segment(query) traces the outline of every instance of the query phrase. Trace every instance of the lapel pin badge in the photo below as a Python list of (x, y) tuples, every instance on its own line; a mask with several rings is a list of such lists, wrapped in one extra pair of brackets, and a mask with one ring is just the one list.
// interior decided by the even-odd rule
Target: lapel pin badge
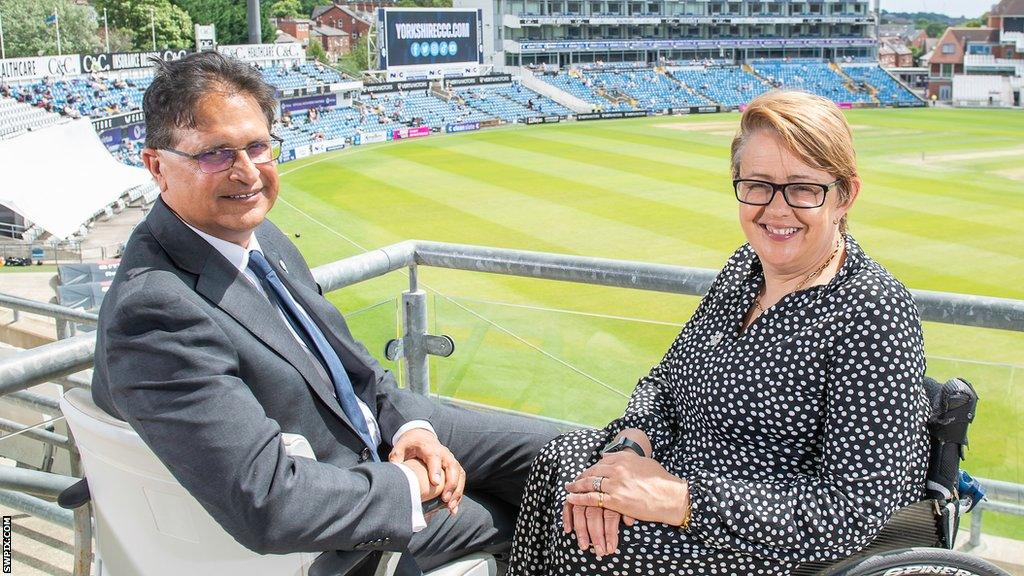
[(717, 332), (711, 339), (711, 345), (713, 346), (717, 346), (723, 340), (724, 336), (725, 335), (721, 332)]
[(279, 259), (279, 264), (281, 268), (285, 273), (289, 273), (288, 269), (287, 268), (283, 259)]

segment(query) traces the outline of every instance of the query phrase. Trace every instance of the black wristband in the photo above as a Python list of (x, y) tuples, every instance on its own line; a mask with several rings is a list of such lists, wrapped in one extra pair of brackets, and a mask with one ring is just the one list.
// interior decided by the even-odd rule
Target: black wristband
[(619, 452), (626, 450), (631, 450), (641, 457), (647, 457), (642, 447), (636, 442), (624, 437), (620, 437), (606, 445), (601, 451), (601, 455), (604, 455)]

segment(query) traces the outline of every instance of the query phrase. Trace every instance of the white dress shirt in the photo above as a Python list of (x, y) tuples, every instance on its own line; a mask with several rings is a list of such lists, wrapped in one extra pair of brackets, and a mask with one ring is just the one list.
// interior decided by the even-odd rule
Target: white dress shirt
[[(254, 232), (250, 237), (247, 249), (238, 245), (210, 235), (186, 223), (184, 223), (217, 250), (253, 284), (263, 295), (267, 296), (261, 282), (252, 270), (248, 268), (249, 252), (254, 251), (262, 252)], [(404, 464), (392, 463), (401, 469), (406, 476), (409, 483), (411, 497), (412, 513), (411, 523), (413, 532), (418, 532), (426, 526), (419, 495), (419, 482), (414, 472)], [(375, 451), (382, 441), (379, 425), (369, 407), (357, 397), (357, 403), (365, 418), (373, 444)], [(400, 427), (393, 436), (391, 444), (393, 447), (405, 432), (414, 429), (425, 429), (436, 435), (435, 431), (426, 420), (413, 420)], [(281, 310), (275, 306), (288, 329), (299, 344), (309, 352), (305, 342), (296, 332)], [(307, 313), (299, 302), (293, 298), (300, 312), (308, 317)]]

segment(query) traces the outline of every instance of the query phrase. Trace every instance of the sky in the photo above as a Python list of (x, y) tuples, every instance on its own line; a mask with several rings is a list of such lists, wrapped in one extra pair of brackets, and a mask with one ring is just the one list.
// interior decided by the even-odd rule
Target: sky
[[(999, 2), (997, 0), (881, 0), (881, 9), (892, 12), (935, 12), (957, 17), (965, 15), (972, 18), (979, 16), (983, 13), (990, 10), (992, 5)], [(871, 0), (872, 7), (875, 0)]]

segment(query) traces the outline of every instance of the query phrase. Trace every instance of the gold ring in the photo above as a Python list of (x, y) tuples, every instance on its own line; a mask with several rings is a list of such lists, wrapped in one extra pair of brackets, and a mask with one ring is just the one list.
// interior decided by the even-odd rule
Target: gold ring
[(602, 492), (598, 492), (598, 507), (603, 509), (604, 507), (604, 497), (606, 495)]
[(598, 492), (602, 492), (601, 487), (604, 477), (602, 476), (597, 476), (592, 479), (593, 491)]

